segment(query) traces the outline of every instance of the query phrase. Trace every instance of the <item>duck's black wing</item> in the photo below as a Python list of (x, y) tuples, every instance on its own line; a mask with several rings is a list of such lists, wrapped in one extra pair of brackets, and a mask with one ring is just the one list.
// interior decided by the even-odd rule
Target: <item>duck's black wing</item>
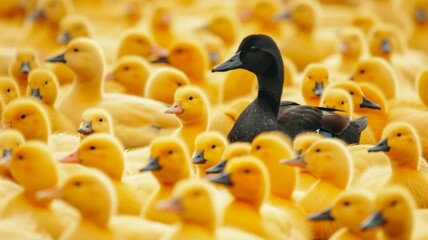
[(294, 139), (299, 133), (306, 132), (323, 131), (337, 137), (340, 136), (346, 132), (346, 136), (350, 139), (349, 133), (352, 137), (352, 133), (345, 130), (350, 126), (350, 121), (348, 117), (341, 115), (335, 113), (336, 109), (300, 105), (294, 102), (286, 101), (282, 101), (280, 107), (278, 118), (278, 123), (280, 124), (282, 131), (292, 138)]
[(361, 133), (368, 125), (368, 121), (367, 117), (363, 116), (364, 117), (361, 117), (351, 121), (349, 125), (341, 134), (335, 135), (334, 136), (344, 141), (348, 144), (358, 144), (360, 140)]

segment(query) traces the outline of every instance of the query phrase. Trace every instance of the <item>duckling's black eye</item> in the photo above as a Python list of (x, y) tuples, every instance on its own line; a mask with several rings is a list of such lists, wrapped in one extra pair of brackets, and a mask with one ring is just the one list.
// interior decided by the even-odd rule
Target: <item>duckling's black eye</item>
[(260, 144), (259, 146), (258, 144), (256, 147), (256, 150), (260, 150), (261, 148)]
[(397, 203), (397, 201), (395, 200), (391, 202), (390, 205), (392, 207), (396, 205)]
[(193, 100), (193, 99), (192, 95), (190, 98), (189, 96), (189, 100)]
[(9, 88), (8, 87), (7, 92), (11, 92), (11, 89)]
[(94, 146), (90, 146), (90, 150), (95, 150), (97, 148)]
[(348, 201), (346, 201), (342, 203), (344, 204), (342, 205), (346, 206), (350, 206), (352, 204)]
[(81, 182), (79, 181), (75, 181), (74, 184), (76, 187), (80, 187), (81, 186)]
[(178, 49), (175, 51), (178, 55), (179, 54), (183, 53), (183, 49)]
[(396, 133), (398, 134), (395, 136), (400, 137), (403, 135), (401, 133)]
[(354, 92), (352, 91), (349, 93), (352, 95), (354, 95)]
[(251, 46), (249, 50), (252, 51), (256, 51), (259, 49), (257, 47), (253, 46)]
[(26, 117), (25, 113), (24, 115), (23, 113), (20, 117), (21, 119), (25, 119)]
[(199, 191), (194, 191), (193, 194), (194, 197), (199, 197), (201, 194), (201, 192)]
[(344, 105), (344, 101), (343, 102), (342, 100), (341, 105)]
[(314, 151), (318, 152), (321, 152), (321, 149), (318, 148)]
[(365, 72), (364, 68), (363, 70), (362, 68), (360, 71), (360, 74), (364, 74)]
[(125, 66), (124, 69), (126, 71), (128, 71), (130, 68), (127, 66)]
[(183, 85), (181, 83), (177, 83), (177, 84), (179, 87)]
[(103, 119), (101, 118), (100, 117), (99, 122), (103, 122)]
[(211, 148), (211, 149), (215, 149), (216, 147), (216, 145), (212, 145)]
[(168, 152), (169, 155), (172, 155), (173, 153), (172, 149), (171, 151), (170, 149)]
[(309, 75), (308, 78), (311, 79), (311, 75)]
[(75, 48), (72, 50), (75, 52), (79, 52), (79, 49)]
[(21, 155), (19, 155), (18, 158), (19, 160), (23, 160), (25, 158)]
[(249, 169), (245, 169), (244, 172), (246, 174), (248, 174), (252, 171)]
[(48, 81), (45, 81), (45, 85), (49, 84), (48, 83)]

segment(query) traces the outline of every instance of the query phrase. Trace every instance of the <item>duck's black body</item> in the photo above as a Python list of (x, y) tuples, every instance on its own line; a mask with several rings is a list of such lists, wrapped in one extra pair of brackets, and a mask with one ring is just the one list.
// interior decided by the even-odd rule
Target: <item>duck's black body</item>
[(238, 68), (243, 68), (256, 74), (257, 76), (259, 87), (257, 98), (242, 112), (229, 133), (228, 138), (229, 142), (235, 142), (239, 141), (250, 142), (260, 133), (268, 131), (280, 130), (293, 138), (299, 133), (311, 131), (317, 131), (327, 133), (334, 137), (342, 138), (346, 143), (358, 143), (361, 131), (367, 126), (367, 119), (364, 117), (355, 122), (350, 122), (348, 118), (334, 113), (334, 109), (321, 108), (299, 105), (292, 102), (281, 102), (282, 89), (283, 85), (283, 62), (278, 48), (274, 41), (269, 37), (265, 35), (250, 35), (243, 40), (240, 45), (236, 54), (229, 60), (212, 69), (213, 72), (218, 71), (226, 71)]

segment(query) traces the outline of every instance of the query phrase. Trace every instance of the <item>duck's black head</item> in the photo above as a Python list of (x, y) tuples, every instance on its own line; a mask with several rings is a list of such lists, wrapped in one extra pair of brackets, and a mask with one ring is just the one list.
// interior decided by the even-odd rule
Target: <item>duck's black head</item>
[(266, 35), (260, 34), (255, 35), (250, 35), (243, 39), (235, 55), (225, 62), (213, 68), (211, 72), (222, 72), (240, 68), (245, 69), (254, 73), (258, 76), (272, 73), (270, 74), (281, 73), (281, 80), (283, 77), (283, 61), (279, 50), (276, 44), (272, 38)]

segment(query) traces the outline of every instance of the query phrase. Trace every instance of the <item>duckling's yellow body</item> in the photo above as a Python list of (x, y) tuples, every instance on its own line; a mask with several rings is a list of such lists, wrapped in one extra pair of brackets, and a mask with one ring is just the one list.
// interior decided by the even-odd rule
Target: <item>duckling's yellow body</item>
[(183, 139), (187, 146), (189, 152), (194, 152), (194, 141), (198, 134), (204, 132), (208, 129), (210, 109), (208, 103), (208, 101), (203, 93), (199, 88), (192, 86), (187, 86), (177, 89), (175, 96), (175, 103), (169, 108), (164, 112), (170, 114), (175, 114), (181, 123), (181, 127), (176, 131), (175, 135)]
[[(217, 107), (214, 112), (211, 116), (210, 121), (209, 130), (221, 132), (226, 137), (230, 131), (241, 113), (253, 100), (250, 98), (238, 98), (238, 99), (227, 104)], [(230, 71), (233, 72), (235, 71)]]
[(16, 53), (16, 57), (10, 62), (9, 67), (9, 73), (15, 80), (18, 85), (20, 94), (22, 96), (26, 95), (27, 81), (28, 75), (31, 70), (36, 68), (41, 65), (37, 59), (37, 54), (35, 49), (31, 48), (21, 48)]
[(169, 197), (175, 184), (180, 180), (189, 178), (191, 175), (189, 156), (188, 152), (184, 144), (180, 139), (173, 137), (160, 137), (150, 143), (150, 158), (148, 164), (139, 171), (151, 171), (159, 184), (159, 188), (152, 193), (144, 207), (142, 214), (146, 219), (171, 224), (177, 222), (178, 219), (176, 215), (170, 213), (166, 213), (158, 210), (155, 207), (158, 201), (163, 200)]

